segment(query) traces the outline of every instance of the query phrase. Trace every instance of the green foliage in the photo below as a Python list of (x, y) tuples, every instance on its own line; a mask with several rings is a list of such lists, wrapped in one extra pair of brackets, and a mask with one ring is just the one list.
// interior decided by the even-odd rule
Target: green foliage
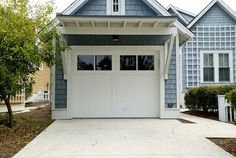
[(38, 2), (26, 0), (9, 0), (5, 1), (0, 1), (0, 100), (4, 100), (9, 110), (9, 115), (11, 126), (13, 125), (13, 117), (9, 100), (10, 100), (10, 97), (22, 92), (25, 88), (27, 93), (30, 93), (32, 84), (31, 76), (33, 76), (39, 69), (41, 63), (47, 63), (50, 67), (57, 62), (56, 58), (65, 48), (66, 50), (66, 45), (63, 41), (61, 37), (57, 32), (55, 27), (56, 23), (52, 19), (52, 14), (54, 10), (53, 5), (54, 3), (50, 0), (45, 1), (45, 4), (39, 1)]
[(189, 89), (185, 95), (185, 103), (186, 107), (193, 111), (206, 111), (204, 112), (214, 111), (218, 110), (218, 101), (217, 96), (220, 95), (224, 95), (229, 92), (235, 89), (236, 89), (236, 85), (227, 85), (223, 86), (207, 86), (197, 87)]
[[(30, 80), (30, 76), (34, 75), (39, 69), (39, 67), (42, 62), (46, 62), (50, 66), (54, 64), (56, 60), (55, 59), (53, 39), (61, 39), (59, 34), (56, 31), (54, 24), (51, 19), (53, 11), (53, 1), (46, 1), (44, 6), (42, 3), (33, 2), (36, 4), (34, 5), (27, 0), (9, 0), (4, 3), (0, 3), (0, 71), (0, 96), (3, 100), (12, 96), (21, 91), (28, 86), (32, 85), (32, 81)], [(61, 45), (57, 47), (59, 53), (66, 48), (65, 45)]]
[(226, 98), (228, 101), (230, 103), (234, 106), (236, 107), (236, 89), (233, 90), (226, 94)]

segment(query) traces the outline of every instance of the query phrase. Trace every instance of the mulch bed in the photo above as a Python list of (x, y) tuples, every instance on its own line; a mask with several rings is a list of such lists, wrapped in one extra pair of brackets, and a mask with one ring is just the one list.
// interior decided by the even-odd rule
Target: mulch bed
[(25, 146), (30, 142), (54, 121), (51, 120), (51, 108), (50, 106), (46, 106), (41, 108), (37, 108), (37, 109), (27, 113), (17, 114), (16, 113), (15, 118), (16, 124), (15, 122), (15, 127), (11, 129), (7, 127), (2, 119), (5, 117), (1, 116), (0, 119), (0, 158), (10, 158), (12, 157)]
[(205, 118), (215, 120), (219, 121), (217, 120), (219, 120), (218, 117), (218, 113), (213, 112), (209, 112), (197, 111), (184, 111), (186, 112), (182, 112), (182, 113), (196, 116)]
[(226, 151), (230, 153), (235, 156), (236, 156), (236, 138), (207, 138), (210, 140), (214, 143), (222, 148)]

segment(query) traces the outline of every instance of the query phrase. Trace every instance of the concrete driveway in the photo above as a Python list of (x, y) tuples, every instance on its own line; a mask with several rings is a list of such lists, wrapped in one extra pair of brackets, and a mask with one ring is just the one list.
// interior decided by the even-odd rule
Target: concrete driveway
[(114, 119), (88, 120), (84, 119), (78, 120), (56, 121), (13, 158), (231, 158), (235, 157), (231, 155), (205, 138), (206, 136), (211, 137), (236, 137), (236, 126), (200, 118), (184, 115), (183, 118), (194, 121), (198, 124), (184, 124), (176, 120), (143, 119)]

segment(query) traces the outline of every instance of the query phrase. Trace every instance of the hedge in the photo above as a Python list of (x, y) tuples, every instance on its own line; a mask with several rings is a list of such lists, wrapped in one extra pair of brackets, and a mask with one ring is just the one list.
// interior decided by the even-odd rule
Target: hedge
[(225, 95), (231, 91), (235, 89), (236, 89), (236, 85), (226, 85), (224, 86), (206, 86), (196, 87), (189, 89), (185, 95), (185, 104), (187, 108), (193, 111), (202, 111), (206, 112), (213, 111), (217, 111), (218, 109), (218, 95)]
[(226, 98), (228, 101), (230, 103), (234, 106), (236, 107), (236, 89), (233, 90), (226, 94)]

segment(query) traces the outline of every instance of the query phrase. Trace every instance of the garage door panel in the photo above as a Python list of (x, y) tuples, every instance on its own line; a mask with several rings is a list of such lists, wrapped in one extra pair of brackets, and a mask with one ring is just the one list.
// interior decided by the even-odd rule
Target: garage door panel
[(76, 116), (85, 117), (100, 117), (109, 115), (112, 111), (112, 81), (112, 75), (101, 75), (95, 74), (97, 75), (80, 75), (74, 80), (76, 87), (74, 87), (74, 93), (76, 97), (74, 100), (74, 107), (76, 110), (74, 115)]
[(157, 93), (156, 92), (156, 87), (153, 85), (156, 85), (156, 81), (155, 76), (151, 75), (129, 75), (125, 74), (127, 75), (121, 75), (117, 77), (116, 92), (116, 106), (115, 106), (117, 114), (121, 114), (124, 116), (132, 116), (136, 117), (140, 116), (142, 117), (146, 116), (153, 117), (157, 116), (157, 110), (156, 97)]

